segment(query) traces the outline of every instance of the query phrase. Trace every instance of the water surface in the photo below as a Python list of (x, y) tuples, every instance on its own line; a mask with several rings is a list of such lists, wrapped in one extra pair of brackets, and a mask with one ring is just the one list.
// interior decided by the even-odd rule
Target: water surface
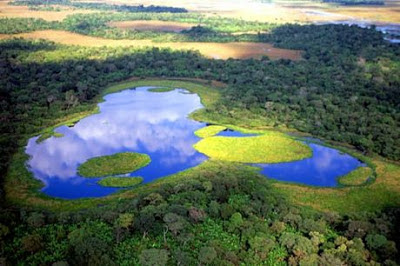
[(83, 119), (71, 128), (64, 126), (57, 128), (56, 131), (65, 135), (60, 138), (52, 137), (40, 143), (36, 143), (37, 137), (30, 139), (27, 146), (26, 151), (31, 157), (27, 164), (35, 177), (45, 184), (42, 190), (45, 194), (56, 197), (70, 199), (104, 196), (119, 190), (115, 188), (103, 187), (97, 184), (98, 178), (91, 179), (80, 177), (77, 173), (77, 167), (87, 160), (94, 157), (129, 151), (149, 154), (152, 161), (149, 165), (129, 175), (134, 176), (142, 176), (145, 182), (149, 182), (160, 177), (175, 173), (197, 165), (208, 158), (194, 149), (192, 145), (200, 140), (193, 132), (205, 125), (188, 118), (188, 114), (195, 110), (203, 107), (197, 94), (189, 94), (185, 91), (180, 89), (161, 93), (147, 91), (148, 88), (143, 87), (107, 95), (104, 102), (99, 104), (100, 112)]
[(267, 164), (254, 164), (261, 168), (261, 173), (267, 176), (267, 177), (281, 181), (290, 182), (314, 186), (329, 187), (335, 187), (339, 185), (337, 179), (341, 176), (345, 175), (361, 166), (365, 166), (365, 164), (348, 154), (343, 153), (338, 150), (315, 143), (307, 143), (313, 152), (312, 157), (297, 161), (283, 163)]

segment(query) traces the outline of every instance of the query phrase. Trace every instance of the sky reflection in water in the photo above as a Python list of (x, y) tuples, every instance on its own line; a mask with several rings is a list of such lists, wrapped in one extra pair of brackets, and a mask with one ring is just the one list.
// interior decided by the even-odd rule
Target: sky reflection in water
[[(105, 196), (118, 190), (114, 188), (103, 187), (97, 184), (98, 178), (83, 178), (77, 175), (77, 167), (90, 158), (122, 152), (131, 151), (149, 154), (152, 160), (149, 165), (126, 176), (142, 176), (146, 182), (184, 170), (197, 165), (208, 158), (194, 149), (192, 145), (200, 140), (193, 132), (202, 127), (206, 124), (189, 119), (188, 115), (195, 110), (203, 107), (197, 94), (188, 94), (185, 90), (178, 89), (173, 91), (160, 93), (147, 91), (148, 87), (144, 87), (133, 90), (126, 90), (106, 96), (104, 102), (99, 104), (100, 112), (83, 119), (71, 128), (64, 126), (57, 128), (56, 131), (65, 135), (60, 138), (51, 137), (40, 144), (36, 143), (37, 137), (30, 139), (25, 151), (31, 156), (28, 166), (36, 178), (42, 181), (45, 185), (42, 190), (46, 195), (67, 199)], [(262, 168), (262, 173), (268, 177), (283, 181), (295, 182), (309, 185), (333, 187), (337, 185), (337, 178), (364, 164), (349, 155), (341, 153), (334, 149), (310, 143), (313, 153), (312, 158), (288, 163), (268, 164), (256, 164)], [(248, 137), (255, 134), (245, 134), (235, 131), (225, 130), (216, 135), (231, 137)]]
[(338, 185), (337, 178), (348, 173), (353, 170), (361, 166), (365, 166), (365, 164), (348, 154), (342, 153), (338, 150), (313, 143), (308, 143), (313, 153), (312, 157), (303, 160), (285, 163), (267, 164), (256, 164), (254, 165), (262, 168), (261, 173), (271, 178), (282, 181), (299, 183), (313, 186), (334, 187)]
[(104, 196), (116, 191), (118, 189), (102, 187), (97, 184), (98, 178), (92, 179), (83, 178), (77, 175), (77, 167), (88, 159), (94, 157), (129, 151), (145, 153), (151, 157), (152, 162), (147, 166), (129, 175), (142, 176), (146, 182), (195, 166), (208, 158), (199, 153), (191, 146), (200, 140), (194, 135), (194, 131), (204, 126), (204, 124), (191, 120), (186, 116), (195, 110), (203, 107), (198, 96), (194, 94), (183, 93), (183, 90), (177, 90), (161, 93), (148, 92), (146, 88), (139, 88), (135, 90), (125, 90), (121, 92), (107, 95), (104, 102), (99, 104), (100, 113), (87, 117), (71, 128), (63, 126), (55, 130), (65, 136), (60, 138), (50, 138), (39, 144), (36, 143), (37, 137), (30, 139), (26, 149), (27, 154), (31, 156), (28, 165), (36, 178), (42, 180), (45, 185), (42, 191), (48, 195), (68, 199)]

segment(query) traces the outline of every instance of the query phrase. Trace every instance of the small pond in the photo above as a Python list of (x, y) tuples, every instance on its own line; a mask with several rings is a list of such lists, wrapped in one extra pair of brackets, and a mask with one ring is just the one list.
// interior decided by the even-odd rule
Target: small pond
[[(26, 148), (26, 153), (31, 156), (27, 164), (35, 177), (44, 183), (43, 192), (50, 196), (67, 199), (72, 199), (104, 196), (116, 192), (118, 188), (103, 187), (97, 184), (100, 178), (83, 178), (77, 174), (77, 167), (90, 158), (129, 151), (148, 154), (151, 159), (151, 164), (125, 176), (140, 176), (144, 178), (144, 183), (193, 167), (206, 160), (206, 156), (196, 151), (192, 146), (200, 140), (193, 132), (205, 126), (205, 124), (189, 119), (188, 115), (192, 112), (203, 107), (197, 94), (192, 94), (182, 89), (159, 93), (147, 91), (151, 87), (141, 87), (107, 95), (99, 105), (100, 113), (92, 115), (81, 120), (72, 127), (62, 126), (54, 130), (64, 135), (60, 137), (52, 137), (37, 144), (38, 137), (31, 138)], [(313, 143), (308, 143), (314, 153), (312, 157), (304, 160), (287, 163), (269, 164), (256, 164), (262, 168), (262, 173), (271, 178), (279, 180), (319, 186), (337, 186), (337, 177), (344, 175), (362, 165), (362, 163), (349, 155), (341, 153), (337, 150)], [(233, 137), (250, 137), (256, 134), (246, 134), (230, 130), (226, 130), (217, 134), (218, 136)]]

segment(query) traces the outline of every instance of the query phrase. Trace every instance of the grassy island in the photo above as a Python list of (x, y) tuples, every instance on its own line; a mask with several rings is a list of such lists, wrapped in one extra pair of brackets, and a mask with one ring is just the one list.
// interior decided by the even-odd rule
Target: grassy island
[(143, 182), (143, 178), (141, 177), (107, 177), (102, 179), (97, 183), (100, 184), (101, 186), (110, 187), (131, 187), (139, 184)]
[(149, 164), (151, 160), (149, 156), (145, 154), (136, 153), (130, 152), (126, 152), (122, 153), (119, 153), (107, 156), (102, 156), (89, 159), (78, 167), (78, 172), (81, 176), (86, 177), (100, 177), (112, 175), (123, 174), (127, 173), (132, 172)]
[(263, 135), (254, 137), (238, 138), (223, 137), (217, 136), (203, 139), (193, 146), (200, 152), (203, 153), (212, 158), (220, 160), (247, 163), (272, 163), (285, 162), (303, 159), (311, 156), (312, 152), (308, 146), (289, 137), (281, 133), (275, 132), (269, 132)]

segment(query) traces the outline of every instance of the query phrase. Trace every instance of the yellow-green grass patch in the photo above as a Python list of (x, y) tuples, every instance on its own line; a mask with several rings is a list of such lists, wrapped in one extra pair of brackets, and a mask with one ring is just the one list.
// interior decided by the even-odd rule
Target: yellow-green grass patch
[(149, 156), (145, 154), (129, 152), (125, 152), (123, 153), (118, 153), (111, 155), (96, 157), (90, 159), (85, 162), (78, 167), (78, 172), (80, 176), (87, 177), (100, 177), (112, 175), (123, 174), (132, 172), (149, 164), (151, 160)]
[(357, 185), (361, 185), (364, 183), (372, 176), (373, 172), (371, 168), (367, 167), (360, 167), (343, 176), (338, 179), (338, 182), (343, 185), (352, 186)]
[(226, 127), (225, 126), (211, 125), (200, 129), (195, 132), (195, 135), (201, 138), (205, 138), (213, 136), (222, 131), (226, 129)]
[(272, 163), (285, 162), (304, 159), (304, 158), (311, 157), (312, 153), (311, 149), (306, 145), (289, 137), (284, 134), (277, 132), (268, 132), (260, 136), (241, 138), (216, 136), (203, 139), (193, 146), (200, 152), (205, 154), (211, 158), (226, 161), (249, 163)]
[(99, 185), (107, 187), (130, 187), (138, 185), (143, 182), (143, 178), (141, 177), (105, 177), (98, 182)]

